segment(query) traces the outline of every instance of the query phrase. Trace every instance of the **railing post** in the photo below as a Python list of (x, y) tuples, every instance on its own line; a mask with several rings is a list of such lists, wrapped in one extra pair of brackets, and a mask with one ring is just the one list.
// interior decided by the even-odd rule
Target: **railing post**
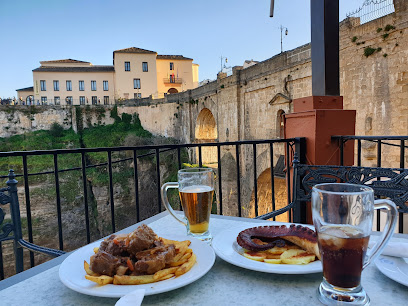
[[(296, 200), (294, 195), (296, 191), (297, 185), (297, 168), (298, 164), (306, 164), (306, 138), (302, 137), (303, 138), (296, 138), (294, 146), (295, 150), (293, 162), (292, 177), (292, 192), (293, 196), (291, 198), (292, 202)], [(301, 202), (297, 204), (299, 205), (295, 205), (293, 209), (293, 222), (300, 223), (307, 223), (307, 202)]]
[(343, 166), (344, 164), (344, 141), (342, 135), (339, 140), (340, 150), (340, 166)]
[(14, 170), (10, 169), (8, 177), (10, 177), (6, 183), (9, 187), (9, 194), (11, 198), (10, 205), (11, 215), (12, 221), (14, 228), (13, 230), (14, 234), (14, 245), (15, 263), (16, 273), (21, 273), (24, 269), (23, 254), (23, 250), (18, 241), (22, 238), (22, 234), (21, 219), (19, 205), (17, 190), (17, 185), (18, 181), (15, 178)]

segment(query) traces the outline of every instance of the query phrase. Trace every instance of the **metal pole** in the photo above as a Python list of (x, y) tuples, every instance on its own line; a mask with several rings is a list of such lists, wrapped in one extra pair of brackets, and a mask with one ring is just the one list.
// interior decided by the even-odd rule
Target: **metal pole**
[(283, 52), (283, 48), (282, 39), (283, 41), (282, 35), (282, 31), (283, 29), (281, 24), (280, 28), (281, 36), (281, 53)]
[(339, 0), (311, 0), (311, 46), (312, 68), (312, 96), (340, 96), (339, 73)]

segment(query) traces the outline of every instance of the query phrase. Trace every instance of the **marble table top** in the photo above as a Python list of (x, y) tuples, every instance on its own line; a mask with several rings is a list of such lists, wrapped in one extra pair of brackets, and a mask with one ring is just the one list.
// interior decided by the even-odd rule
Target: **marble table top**
[[(322, 273), (317, 273), (305, 275), (288, 275), (272, 274), (252, 271), (235, 266), (217, 258), (213, 267), (208, 273), (198, 280), (184, 287), (165, 293), (148, 296), (144, 298), (142, 305), (222, 305), (318, 305), (317, 289), (322, 279)], [(51, 260), (46, 269), (33, 276), (27, 274), (29, 278), (24, 279), (0, 291), (0, 304), (5, 305), (114, 305), (118, 299), (88, 296), (76, 292), (64, 286), (60, 280), (58, 274), (59, 264), (49, 267)], [(408, 288), (384, 276), (372, 263), (362, 273), (362, 285), (370, 297), (373, 305), (406, 305), (408, 298)], [(176, 234), (185, 234), (185, 228), (166, 212), (164, 212), (142, 222), (149, 225), (159, 236), (169, 232)], [(249, 227), (265, 221), (234, 217), (212, 216), (210, 230), (214, 235), (223, 230), (247, 222)], [(120, 232), (129, 232), (138, 225), (134, 225)], [(392, 238), (399, 240), (405, 238)]]

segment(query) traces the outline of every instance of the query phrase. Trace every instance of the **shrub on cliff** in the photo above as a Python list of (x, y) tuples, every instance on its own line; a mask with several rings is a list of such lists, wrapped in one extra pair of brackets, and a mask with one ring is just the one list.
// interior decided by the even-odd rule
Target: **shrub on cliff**
[(62, 137), (64, 134), (64, 129), (61, 125), (56, 122), (54, 122), (51, 126), (49, 131), (51, 135), (51, 136), (56, 137)]

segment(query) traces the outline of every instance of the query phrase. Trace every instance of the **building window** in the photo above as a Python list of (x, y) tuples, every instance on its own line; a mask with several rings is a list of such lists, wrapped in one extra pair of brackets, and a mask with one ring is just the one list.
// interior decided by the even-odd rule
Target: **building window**
[(276, 136), (282, 139), (285, 138), (284, 132), (285, 124), (285, 119), (284, 117), (285, 113), (283, 110), (279, 110), (277, 113), (276, 124), (277, 124), (276, 128), (277, 134)]
[(103, 89), (104, 91), (108, 91), (109, 89), (108, 81), (103, 81)]
[(143, 72), (148, 72), (148, 63), (147, 62), (143, 62), (142, 64), (142, 68)]
[(95, 105), (97, 104), (97, 96), (92, 96), (92, 104)]
[(109, 96), (104, 96), (104, 105), (109, 105)]
[(96, 91), (97, 89), (96, 85), (96, 81), (91, 81), (91, 89), (92, 91)]
[(141, 93), (134, 93), (134, 99), (140, 99), (141, 97)]
[(66, 90), (68, 91), (72, 91), (72, 82), (69, 80), (67, 80), (66, 83)]
[(47, 97), (46, 96), (42, 96), (41, 99), (41, 104), (47, 104)]
[(170, 70), (174, 70), (174, 63), (172, 62), (170, 62)]
[(46, 91), (46, 81), (45, 80), (41, 80), (40, 83), (41, 91)]
[(54, 99), (55, 106), (56, 105), (60, 105), (60, 97), (59, 96), (55, 96)]
[(79, 99), (80, 105), (85, 105), (85, 96), (80, 96)]
[(72, 105), (73, 103), (73, 97), (71, 96), (67, 96), (66, 99), (66, 104), (68, 105)]
[(170, 83), (175, 83), (175, 76), (176, 75), (172, 74), (170, 76)]
[(134, 89), (140, 89), (141, 87), (140, 79), (134, 79)]
[(130, 62), (126, 62), (124, 63), (125, 65), (125, 71), (130, 71)]
[(54, 91), (59, 91), (59, 81), (58, 80), (54, 80), (53, 83), (54, 87)]
[(79, 91), (84, 91), (84, 81), (82, 80), (80, 81), (79, 82)]

